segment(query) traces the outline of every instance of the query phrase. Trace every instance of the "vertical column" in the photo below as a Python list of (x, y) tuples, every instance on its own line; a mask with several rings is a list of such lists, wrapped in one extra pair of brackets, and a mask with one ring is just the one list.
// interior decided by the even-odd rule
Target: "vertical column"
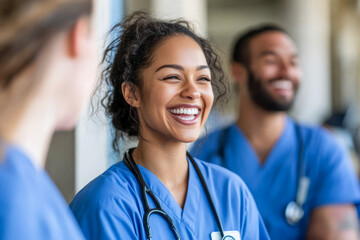
[(282, 6), (282, 11), (284, 15), (284, 25), (297, 44), (299, 52), (300, 65), (303, 71), (303, 76), (301, 85), (293, 111), (294, 116), (298, 119), (307, 122), (318, 123), (324, 119), (331, 111), (331, 90), (330, 67), (330, 1), (326, 0), (283, 0), (279, 6)]
[(155, 16), (162, 18), (183, 18), (188, 21), (189, 21), (193, 24), (196, 31), (203, 36), (207, 35), (207, 0), (179, 0), (175, 1), (171, 0), (152, 0), (150, 6), (151, 12), (155, 14)]
[(334, 87), (332, 92), (333, 96), (333, 110), (345, 109), (352, 105), (360, 104), (360, 84), (359, 79), (360, 73), (359, 69), (360, 59), (359, 55), (360, 49), (359, 45), (360, 37), (359, 11), (358, 9), (360, 5), (350, 1), (333, 0), (331, 8), (332, 34), (332, 48), (331, 50), (333, 55), (332, 62), (332, 69), (333, 77), (332, 82)]
[[(100, 104), (101, 98), (104, 94), (98, 94), (99, 96), (94, 97), (92, 100), (91, 105), (80, 121), (76, 129), (76, 149), (75, 153), (76, 159), (76, 163), (75, 167), (76, 171), (75, 192), (79, 191), (83, 187), (90, 181), (104, 171), (105, 171), (108, 166), (109, 151), (111, 146), (109, 134), (108, 121), (106, 118), (104, 110)], [(111, 1), (95, 0), (95, 16), (94, 20), (97, 39), (98, 37), (98, 53), (99, 63), (101, 60), (107, 38), (107, 34), (111, 27), (118, 22), (117, 17), (121, 17), (122, 13), (123, 1)], [(100, 82), (102, 67), (100, 65), (97, 78)], [(92, 110), (95, 110), (95, 114), (91, 114)]]

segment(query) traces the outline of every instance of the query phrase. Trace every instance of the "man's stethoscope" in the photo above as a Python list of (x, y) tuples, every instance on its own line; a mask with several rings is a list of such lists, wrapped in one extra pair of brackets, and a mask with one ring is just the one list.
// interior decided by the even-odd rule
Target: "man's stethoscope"
[[(295, 123), (296, 138), (299, 143), (298, 157), (297, 161), (298, 161), (297, 165), (298, 169), (297, 175), (296, 200), (289, 202), (285, 210), (285, 216), (286, 220), (289, 225), (294, 225), (298, 223), (302, 218), (304, 214), (303, 208), (303, 204), (304, 204), (307, 197), (310, 181), (309, 177), (306, 176), (305, 171), (305, 162), (303, 158), (304, 147), (303, 146), (303, 141), (301, 137), (300, 128), (299, 124)], [(219, 151), (221, 157), (225, 160), (225, 150), (226, 140), (230, 130), (228, 127), (228, 130), (223, 133), (221, 142), (222, 146)]]
[(295, 201), (289, 202), (285, 210), (285, 217), (288, 224), (293, 225), (297, 224), (302, 218), (304, 214), (303, 205), (307, 197), (310, 182), (310, 178), (306, 176), (305, 171), (305, 162), (303, 158), (303, 153), (304, 149), (299, 126), (296, 122), (295, 125), (297, 140), (299, 142), (298, 159), (297, 188)]
[[(146, 234), (148, 240), (152, 239), (150, 226), (149, 221), (151, 214), (158, 214), (164, 218), (167, 222), (173, 233), (175, 239), (179, 240), (181, 239), (179, 235), (178, 231), (169, 215), (163, 210), (158, 200), (146, 183), (141, 174), (138, 168), (131, 155), (134, 149), (131, 149), (124, 154), (124, 162), (136, 178), (142, 190), (142, 198), (145, 212), (143, 220), (145, 230)], [(192, 156), (187, 152), (187, 157), (189, 158), (197, 173), (199, 177), (205, 192), (219, 229), (222, 239), (223, 240), (230, 240), (235, 238), (229, 236), (225, 236), (221, 222), (217, 212), (202, 174)], [(147, 194), (152, 198), (156, 206), (155, 208), (150, 208), (148, 201)]]

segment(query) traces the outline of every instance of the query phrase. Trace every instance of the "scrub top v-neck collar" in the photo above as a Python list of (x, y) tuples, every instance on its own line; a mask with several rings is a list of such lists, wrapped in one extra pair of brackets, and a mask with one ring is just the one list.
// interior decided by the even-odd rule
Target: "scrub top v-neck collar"
[(200, 194), (202, 187), (201, 183), (193, 166), (187, 158), (189, 166), (189, 173), (188, 186), (186, 198), (183, 210), (178, 204), (174, 198), (171, 193), (158, 177), (149, 170), (142, 166), (138, 164), (137, 165), (146, 183), (158, 199), (161, 205), (164, 209), (169, 215), (168, 209), (188, 228), (195, 234), (196, 230), (198, 214), (198, 207), (200, 203)]
[[(296, 146), (296, 142), (293, 138), (295, 132), (294, 123), (291, 119), (287, 117), (284, 129), (280, 137), (277, 141), (265, 160), (264, 164), (260, 164), (259, 159), (255, 151), (239, 127), (235, 123), (230, 126), (226, 134), (229, 134), (224, 139), (228, 140), (224, 144), (224, 155), (226, 155), (225, 159), (233, 159), (233, 161), (225, 162), (224, 168), (225, 167), (239, 174), (246, 181), (250, 178), (253, 180), (250, 182), (257, 186), (264, 178), (273, 176), (274, 169), (279, 169), (292, 163), (292, 155), (287, 159), (279, 158), (279, 156), (286, 156), (286, 153)], [(254, 176), (258, 176), (257, 180), (252, 178)], [(238, 147), (243, 146), (245, 147)]]
[[(265, 161), (261, 164), (260, 160), (255, 150), (240, 128), (238, 126), (236, 123), (231, 126), (232, 129), (229, 131), (230, 137), (230, 139), (238, 139), (241, 141), (241, 145), (245, 145), (246, 149), (232, 148), (242, 152), (241, 155), (246, 155), (248, 159), (249, 157), (255, 161), (252, 161), (257, 168), (263, 169), (268, 168), (272, 168), (276, 159), (276, 155), (281, 151), (285, 150), (284, 146), (288, 145), (287, 142), (289, 138), (290, 132), (290, 126), (293, 124), (289, 124), (290, 119), (286, 118), (285, 121), (285, 126), (280, 136), (266, 157)], [(240, 145), (238, 142), (234, 144)], [(240, 156), (238, 154), (234, 156)]]

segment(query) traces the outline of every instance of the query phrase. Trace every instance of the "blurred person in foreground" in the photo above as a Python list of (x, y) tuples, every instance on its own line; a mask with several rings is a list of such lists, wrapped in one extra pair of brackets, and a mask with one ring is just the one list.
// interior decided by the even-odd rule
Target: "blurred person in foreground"
[(358, 239), (358, 220), (355, 206), (360, 200), (359, 185), (348, 156), (327, 131), (320, 127), (306, 125), (298, 123), (286, 115), (294, 100), (302, 75), (298, 63), (298, 56), (296, 47), (286, 32), (278, 26), (264, 25), (250, 30), (238, 38), (233, 51), (231, 65), (232, 76), (239, 89), (239, 107), (238, 117), (233, 124), (223, 129), (212, 132), (196, 143), (192, 152), (198, 158), (221, 165), (235, 172), (245, 181), (253, 195), (272, 239)]
[(80, 115), (82, 107), (86, 102), (95, 84), (96, 68), (96, 47), (91, 28), (90, 21), (92, 9), (92, 0), (0, 0), (0, 158), (0, 239), (12, 240), (27, 239), (64, 239), (69, 240), (84, 239), (82, 233), (59, 191), (44, 170), (48, 148), (53, 134), (57, 130), (68, 130), (74, 127)]

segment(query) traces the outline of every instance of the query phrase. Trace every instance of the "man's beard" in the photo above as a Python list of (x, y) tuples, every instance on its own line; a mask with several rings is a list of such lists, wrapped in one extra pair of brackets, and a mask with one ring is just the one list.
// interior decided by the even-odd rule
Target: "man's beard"
[[(253, 101), (259, 106), (265, 110), (273, 112), (285, 111), (289, 111), (294, 101), (295, 95), (292, 99), (288, 100), (284, 99), (283, 101), (278, 100), (271, 96), (269, 92), (267, 90), (264, 83), (263, 83), (257, 78), (255, 76), (252, 71), (248, 68), (248, 85), (247, 83), (248, 90)], [(275, 80), (279, 80), (277, 79), (273, 79), (272, 81)], [(295, 92), (296, 94), (296, 89)]]

